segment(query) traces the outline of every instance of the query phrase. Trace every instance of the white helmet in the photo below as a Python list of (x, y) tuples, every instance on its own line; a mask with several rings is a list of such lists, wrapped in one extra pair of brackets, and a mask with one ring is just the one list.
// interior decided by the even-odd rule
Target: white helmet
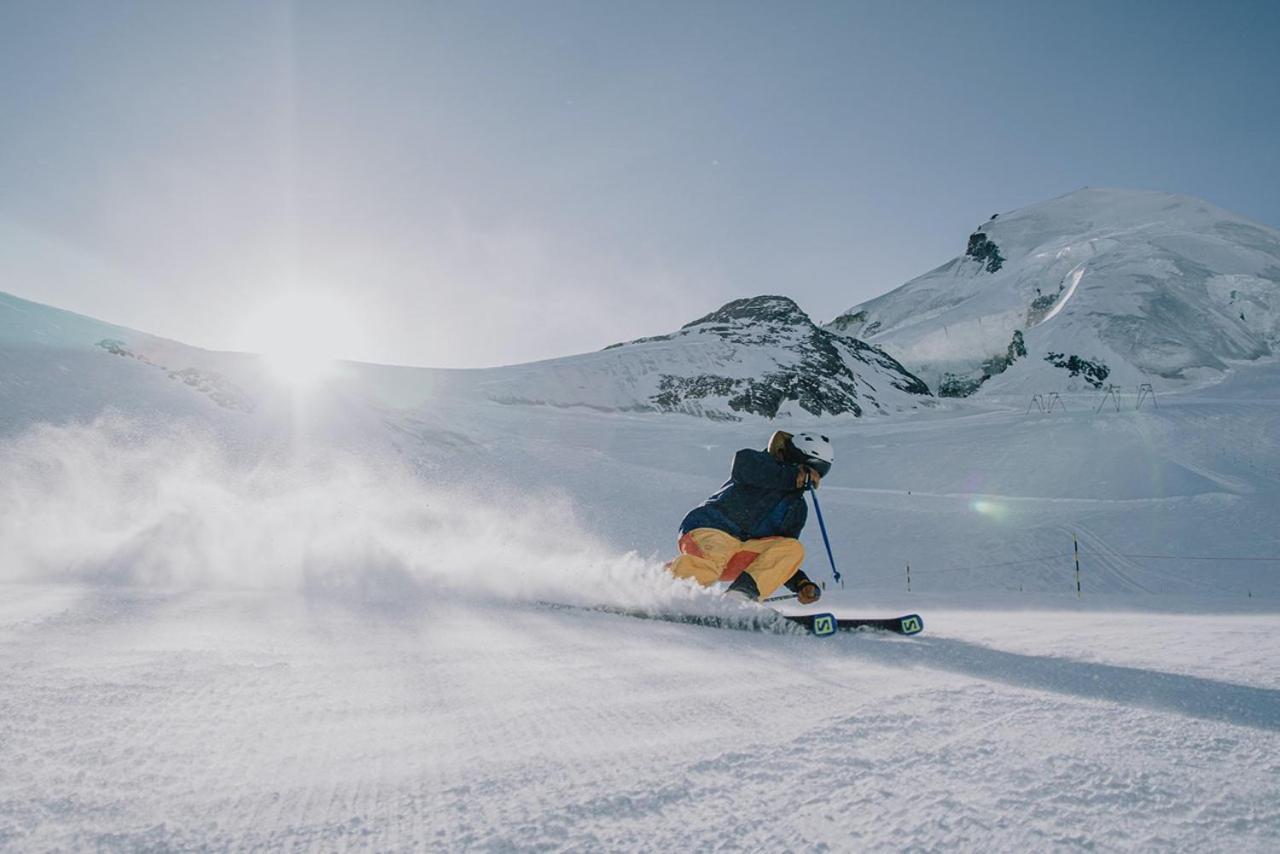
[(827, 436), (814, 433), (802, 433), (792, 436), (791, 444), (800, 463), (813, 469), (821, 476), (826, 477), (834, 461), (834, 447)]

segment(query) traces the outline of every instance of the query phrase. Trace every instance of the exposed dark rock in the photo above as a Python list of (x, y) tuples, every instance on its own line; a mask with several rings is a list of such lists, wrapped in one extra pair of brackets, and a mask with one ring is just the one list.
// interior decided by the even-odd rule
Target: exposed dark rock
[(126, 342), (118, 339), (102, 339), (95, 345), (114, 355), (137, 360), (146, 364), (153, 364), (148, 358), (140, 354), (135, 353), (128, 347)]
[(930, 397), (931, 393), (925, 382), (911, 373), (899, 362), (882, 349), (861, 340), (846, 337), (842, 337), (842, 342), (853, 349), (855, 358), (862, 363), (878, 366), (891, 374), (890, 385), (902, 391)]
[(1055, 293), (1043, 294), (1037, 289), (1038, 296), (1032, 300), (1029, 306), (1027, 316), (1027, 326), (1033, 326), (1041, 322), (1057, 302), (1064, 288), (1061, 283)]
[(1010, 343), (1007, 349), (1007, 357), (1010, 364), (1018, 358), (1027, 356), (1027, 351), (1022, 330), (1015, 330)]
[(1032, 311), (1045, 311), (1051, 307), (1056, 302), (1061, 289), (1055, 294), (1042, 294), (1036, 297), (1031, 303), (1030, 307)]
[(976, 392), (985, 381), (991, 377), (985, 374), (977, 377), (962, 376), (951, 373), (946, 373), (940, 383), (938, 389), (939, 396), (953, 398), (966, 397)]
[(1062, 353), (1049, 352), (1044, 358), (1048, 362), (1056, 367), (1068, 370), (1071, 377), (1082, 376), (1093, 388), (1100, 388), (1110, 372), (1108, 367), (1104, 363), (1091, 361), (1074, 355), (1068, 356)]
[(1022, 330), (1015, 330), (1005, 352), (994, 355), (984, 360), (981, 366), (981, 373), (966, 375), (947, 372), (939, 385), (938, 395), (942, 397), (966, 397), (974, 393), (988, 380), (994, 376), (1004, 372), (1014, 361), (1027, 355), (1027, 351)]
[(866, 310), (859, 311), (845, 314), (837, 317), (828, 324), (829, 329), (846, 337), (857, 338), (873, 335), (882, 325), (880, 320), (869, 320), (869, 316)]
[(997, 245), (991, 240), (985, 232), (978, 231), (970, 235), (965, 255), (984, 263), (986, 271), (994, 273), (1001, 269), (1005, 260), (1001, 254)]
[(701, 375), (686, 377), (664, 374), (659, 381), (660, 392), (651, 399), (663, 411), (677, 411), (684, 400), (711, 397), (730, 397), (734, 392), (740, 380), (712, 375)]

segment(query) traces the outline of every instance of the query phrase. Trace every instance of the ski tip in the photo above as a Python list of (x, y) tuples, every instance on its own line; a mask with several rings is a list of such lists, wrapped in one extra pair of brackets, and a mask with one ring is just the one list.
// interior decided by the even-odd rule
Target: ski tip
[(814, 614), (809, 625), (809, 629), (814, 636), (825, 637), (833, 635), (839, 630), (839, 623), (834, 614), (828, 613)]
[(911, 614), (900, 618), (901, 633), (905, 635), (913, 635), (922, 632), (924, 627), (923, 619), (917, 614)]

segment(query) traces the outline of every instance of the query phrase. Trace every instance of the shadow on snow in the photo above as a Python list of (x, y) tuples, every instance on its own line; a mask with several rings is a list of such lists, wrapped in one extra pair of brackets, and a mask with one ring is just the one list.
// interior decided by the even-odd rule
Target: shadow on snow
[(914, 665), (1012, 685), (1185, 715), (1198, 718), (1270, 730), (1280, 730), (1280, 690), (1248, 686), (1199, 677), (1146, 669), (1003, 651), (957, 639), (918, 637), (908, 642), (866, 643), (859, 639), (855, 654), (887, 666)]

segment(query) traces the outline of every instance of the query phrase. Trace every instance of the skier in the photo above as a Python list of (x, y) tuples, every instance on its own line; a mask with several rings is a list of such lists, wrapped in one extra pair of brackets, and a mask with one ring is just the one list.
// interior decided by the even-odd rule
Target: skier
[(741, 449), (735, 456), (730, 479), (716, 493), (686, 515), (680, 527), (679, 556), (667, 566), (677, 578), (690, 578), (707, 587), (721, 580), (731, 582), (727, 593), (749, 600), (766, 598), (784, 583), (804, 605), (819, 600), (822, 590), (799, 569), (805, 553), (798, 537), (808, 515), (804, 492), (807, 487), (817, 488), (833, 463), (834, 453), (829, 437), (813, 433), (792, 434), (777, 430), (770, 439), (767, 451)]

